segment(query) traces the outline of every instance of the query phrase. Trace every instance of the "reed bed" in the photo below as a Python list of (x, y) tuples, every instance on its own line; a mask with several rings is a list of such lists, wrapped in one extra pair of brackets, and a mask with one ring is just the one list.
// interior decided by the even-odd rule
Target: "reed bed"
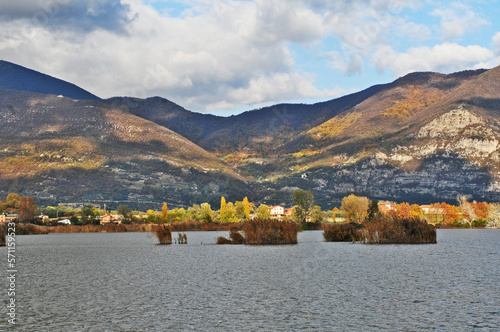
[(155, 225), (152, 227), (152, 231), (155, 236), (156, 236), (158, 240), (160, 245), (165, 245), (172, 244), (172, 234), (169, 225), (163, 224), (159, 225)]
[(45, 226), (39, 226), (31, 224), (17, 223), (16, 223), (15, 227), (16, 231), (16, 235), (21, 235), (42, 234), (48, 234), (49, 232), (47, 227)]
[(362, 233), (362, 242), (369, 244), (431, 244), (436, 243), (436, 228), (425, 221), (417, 218), (407, 218), (391, 217), (393, 218), (381, 219), (377, 219), (373, 221), (365, 223), (365, 227)]
[(192, 221), (190, 222), (186, 222), (174, 223), (170, 224), (171, 230), (176, 232), (197, 231), (230, 231), (233, 227), (237, 227), (241, 229), (243, 224), (241, 223), (236, 224), (230, 223), (212, 223), (196, 222)]
[(323, 234), (325, 241), (330, 242), (354, 242), (359, 240), (360, 238), (357, 227), (350, 223), (344, 223), (342, 224), (333, 224), (325, 226)]
[(6, 246), (6, 245), (7, 239), (6, 241), (7, 233), (7, 225), (3, 224), (1, 225), (0, 226), (0, 247), (2, 246)]
[(51, 233), (92, 233), (107, 232), (111, 233), (133, 231), (146, 231), (145, 226), (143, 230), (138, 227), (128, 227), (131, 226), (144, 226), (142, 225), (134, 225), (112, 224), (107, 224), (105, 225), (85, 225), (81, 226), (71, 225), (63, 225), (50, 227), (46, 227), (47, 231)]
[(267, 219), (253, 219), (244, 223), (243, 228), (246, 244), (254, 245), (265, 244), (297, 244), (297, 238), (298, 228), (297, 224), (289, 220)]
[(221, 236), (217, 238), (217, 244), (245, 244), (246, 242), (244, 236), (238, 231), (239, 230), (234, 228), (230, 230), (229, 238), (228, 238)]
[(178, 236), (177, 240), (176, 238), (176, 243), (179, 244), (187, 244), (187, 236), (184, 232), (184, 235), (183, 233), (179, 233)]

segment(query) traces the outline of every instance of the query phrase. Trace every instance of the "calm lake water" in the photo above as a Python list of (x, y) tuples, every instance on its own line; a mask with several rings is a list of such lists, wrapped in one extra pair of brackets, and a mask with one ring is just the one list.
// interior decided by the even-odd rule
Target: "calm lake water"
[(180, 331), (192, 330), (213, 331), (346, 331), (411, 331), (430, 330), (455, 331), (480, 330), (500, 330), (500, 275), (499, 266), (500, 230), (438, 230), (438, 243), (434, 245), (368, 245), (345, 243), (324, 243), (320, 231), (299, 233), (299, 244), (283, 246), (214, 245), (216, 237), (227, 232), (188, 232), (188, 245), (157, 246), (155, 238), (148, 238), (146, 233), (57, 234), (17, 236), (17, 264), (16, 295), (18, 326), (13, 329), (7, 323), (6, 265), (8, 249), (0, 248), (2, 275), (0, 330), (41, 331)]

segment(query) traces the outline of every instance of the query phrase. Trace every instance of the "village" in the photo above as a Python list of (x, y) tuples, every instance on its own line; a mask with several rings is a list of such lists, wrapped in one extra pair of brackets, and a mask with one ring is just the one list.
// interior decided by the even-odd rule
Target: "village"
[[(495, 228), (499, 226), (500, 204), (481, 202), (468, 202), (466, 197), (458, 197), (458, 206), (442, 203), (438, 203), (423, 205), (371, 200), (366, 197), (351, 195), (343, 198), (340, 208), (335, 207), (331, 210), (322, 210), (320, 206), (313, 205), (314, 199), (309, 192), (297, 191), (298, 198), (294, 200), (295, 206), (274, 205), (268, 206), (264, 204), (257, 206), (245, 197), (242, 201), (228, 202), (222, 196), (220, 208), (215, 210), (208, 203), (196, 204), (188, 208), (179, 208), (169, 209), (167, 203), (163, 203), (162, 210), (134, 211), (125, 205), (120, 205), (114, 210), (107, 209), (107, 205), (79, 203), (73, 203), (61, 204), (56, 207), (37, 207), (32, 198), (28, 196), (20, 197), (16, 194), (9, 194), (6, 200), (0, 202), (0, 224), (15, 222), (29, 222), (34, 224), (51, 226), (60, 225), (76, 225), (141, 224), (179, 223), (186, 222), (221, 223), (239, 223), (253, 218), (270, 219), (285, 219), (292, 220), (298, 223), (337, 223), (354, 222), (361, 223), (371, 214), (395, 214), (404, 218), (420, 218), (437, 227), (453, 227), (457, 228), (470, 227), (491, 227)], [(307, 199), (301, 201), (299, 194), (306, 194)]]

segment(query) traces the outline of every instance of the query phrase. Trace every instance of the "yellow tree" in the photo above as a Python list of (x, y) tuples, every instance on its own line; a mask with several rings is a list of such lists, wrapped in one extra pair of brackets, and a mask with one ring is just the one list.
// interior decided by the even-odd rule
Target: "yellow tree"
[(261, 204), (257, 210), (255, 214), (255, 217), (258, 219), (270, 219), (270, 210), (268, 206), (264, 204)]
[(410, 217), (415, 218), (423, 219), (424, 217), (424, 213), (421, 207), (417, 204), (412, 204), (411, 207)]
[(368, 210), (369, 203), (369, 199), (366, 197), (359, 197), (353, 194), (343, 198), (341, 202), (341, 210), (345, 215), (347, 223), (352, 221), (356, 222), (361, 223), (367, 214)]
[(227, 222), (228, 218), (227, 217), (227, 210), (226, 201), (224, 196), (222, 196), (221, 199), (220, 214), (220, 218), (221, 222)]
[(162, 208), (162, 210), (160, 218), (160, 222), (163, 223), (167, 222), (168, 220), (168, 206), (166, 202), (164, 202)]
[(250, 215), (251, 205), (249, 202), (247, 197), (244, 197), (243, 201), (244, 213), (245, 219), (248, 220), (250, 219)]

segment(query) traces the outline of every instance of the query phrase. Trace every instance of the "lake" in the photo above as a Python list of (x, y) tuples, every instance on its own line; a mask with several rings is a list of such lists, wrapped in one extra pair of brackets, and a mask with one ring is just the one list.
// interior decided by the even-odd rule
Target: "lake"
[[(190, 330), (213, 331), (347, 331), (415, 331), (428, 330), (457, 331), (478, 330), (491, 331), (500, 329), (500, 275), (499, 266), (500, 230), (438, 230), (436, 245), (371, 245), (323, 242), (321, 231), (299, 232), (299, 245), (276, 246), (214, 245), (216, 238), (229, 232), (187, 232), (188, 245), (158, 246), (156, 238), (147, 237), (147, 233), (110, 233), (58, 234), (17, 236), (16, 249), (17, 262), (16, 297), (18, 325), (14, 330), (25, 331), (183, 331)], [(7, 247), (0, 248), (3, 289), (1, 293), (0, 331), (12, 328), (7, 322)]]

